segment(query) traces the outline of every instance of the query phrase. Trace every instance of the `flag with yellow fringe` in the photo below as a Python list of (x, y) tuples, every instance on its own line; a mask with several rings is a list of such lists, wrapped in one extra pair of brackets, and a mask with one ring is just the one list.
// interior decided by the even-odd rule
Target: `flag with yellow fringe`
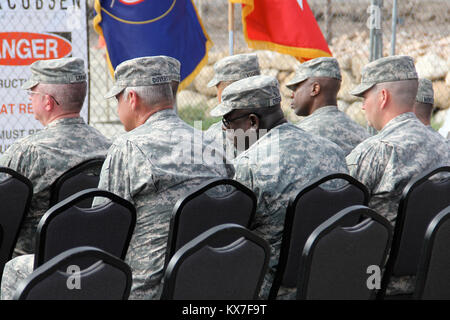
[(106, 56), (111, 73), (114, 74), (114, 70), (117, 65), (126, 60), (138, 57), (147, 56), (164, 55), (173, 57), (181, 61), (180, 81), (179, 90), (183, 89), (191, 82), (208, 60), (208, 51), (213, 44), (203, 26), (203, 25), (192, 0), (160, 0), (156, 1), (134, 0), (95, 0), (96, 17), (94, 19), (94, 28), (99, 35), (104, 37), (106, 45)]
[(301, 62), (323, 56), (331, 56), (331, 52), (326, 41), (306, 0), (228, 0), (232, 3), (242, 4), (242, 19), (245, 39), (249, 47), (256, 49), (270, 50), (294, 56)]

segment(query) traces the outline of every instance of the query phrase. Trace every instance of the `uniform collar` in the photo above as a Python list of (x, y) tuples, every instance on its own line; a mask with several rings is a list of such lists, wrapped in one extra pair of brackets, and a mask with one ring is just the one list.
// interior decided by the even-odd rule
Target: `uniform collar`
[(328, 113), (333, 113), (338, 111), (338, 110), (337, 106), (332, 106), (331, 105), (327, 106), (321, 107), (315, 110), (311, 115), (318, 115)]
[(73, 117), (69, 118), (64, 118), (55, 120), (50, 123), (45, 127), (49, 128), (54, 127), (62, 125), (83, 124), (85, 123), (83, 118), (81, 117)]
[(383, 128), (380, 132), (380, 133), (386, 131), (400, 123), (405, 121), (412, 120), (416, 119), (415, 120), (419, 121), (413, 112), (405, 112), (407, 113), (403, 113), (390, 120)]
[(149, 124), (160, 121), (168, 117), (176, 116), (175, 111), (172, 109), (164, 109), (159, 111), (158, 111), (150, 116), (145, 122), (145, 124)]

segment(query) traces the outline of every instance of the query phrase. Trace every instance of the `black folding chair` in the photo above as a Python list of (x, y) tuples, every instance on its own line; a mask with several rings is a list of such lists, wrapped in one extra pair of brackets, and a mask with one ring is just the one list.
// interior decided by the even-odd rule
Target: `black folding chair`
[(185, 299), (206, 300), (226, 300), (257, 299), (262, 282), (268, 266), (270, 251), (267, 242), (240, 225), (232, 224), (226, 224), (214, 227), (198, 236), (178, 250), (169, 262), (165, 272), (162, 299), (168, 299), (181, 300)]
[[(374, 299), (376, 295), (376, 282), (374, 287), (368, 285), (368, 278), (372, 275), (368, 272), (372, 266), (380, 270), (378, 283), (381, 283), (381, 273), (392, 238), (392, 228), (389, 221), (366, 206), (355, 205), (344, 209), (319, 226), (309, 237), (303, 250), (297, 287), (297, 299), (363, 300), (368, 299)], [(349, 216), (359, 217), (363, 216), (367, 218), (353, 227), (345, 227)]]
[[(35, 270), (25, 279), (20, 282), (14, 296), (14, 300), (124, 300), (128, 299), (132, 282), (132, 276), (130, 268), (125, 262), (114, 256), (102, 250), (92, 247), (76, 247), (68, 250), (58, 255), (45, 263)], [(88, 259), (97, 262), (85, 269), (78, 268), (78, 261)]]
[[(97, 189), (89, 189), (77, 193), (60, 202), (48, 210), (41, 219), (38, 225), (36, 237), (36, 250), (34, 268), (38, 267), (50, 259), (71, 248), (82, 246), (94, 246), (124, 260), (136, 223), (136, 210), (131, 203), (108, 191)], [(94, 197), (104, 197), (110, 200), (104, 204), (90, 208), (81, 208), (76, 206), (85, 199)]]
[(450, 300), (450, 256), (449, 245), (450, 233), (450, 206), (448, 206), (437, 215), (431, 222), (428, 227), (425, 235), (424, 244), (420, 258), (416, 281), (416, 285), (414, 295), (414, 299), (433, 300)]
[[(379, 293), (379, 299), (384, 298), (387, 287), (391, 277), (410, 276), (415, 276), (417, 271), (420, 256), (427, 227), (436, 215), (450, 204), (450, 171), (450, 166), (446, 166), (433, 169), (422, 174), (411, 180), (407, 185), (403, 191), (399, 206), (394, 232), (392, 247), (386, 267), (385, 273), (382, 284), (382, 289)], [(448, 173), (439, 179), (435, 179), (431, 180), (436, 174)]]
[(13, 170), (5, 167), (0, 167), (0, 174), (6, 174), (11, 176), (4, 180), (0, 183), (0, 201), (1, 205), (0, 214), (0, 225), (3, 230), (2, 242), (0, 244), (0, 280), (2, 276), (5, 263), (11, 259), (23, 221), (29, 209), (33, 193), (33, 187), (30, 180)]
[[(177, 202), (174, 208), (170, 223), (165, 262), (166, 264), (178, 249), (191, 240), (203, 232), (217, 225), (228, 223), (233, 223), (241, 225), (248, 228), (254, 216), (256, 209), (256, 197), (252, 191), (240, 183), (234, 180), (218, 178), (207, 182), (193, 191)], [(228, 188), (221, 194), (211, 194), (217, 187)]]
[[(78, 192), (86, 189), (97, 188), (99, 183), (100, 173), (105, 158), (95, 158), (83, 162), (65, 172), (52, 184), (51, 189), (50, 207)], [(87, 199), (78, 205), (81, 207), (88, 208), (92, 206), (92, 199)]]
[[(303, 248), (309, 236), (318, 226), (341, 210), (352, 205), (368, 205), (369, 193), (366, 187), (361, 183), (349, 175), (342, 173), (334, 173), (325, 175), (313, 181), (299, 191), (295, 198), (290, 200), (287, 210), (285, 220), (279, 261), (274, 279), (269, 295), (269, 299), (276, 299), (280, 286), (291, 288), (295, 288), (297, 284), (297, 279), (299, 271), (301, 252), (298, 248)], [(325, 183), (336, 179), (340, 179), (344, 180), (348, 183), (338, 189), (330, 190), (324, 189), (321, 185)], [(352, 216), (348, 217), (348, 225), (355, 225), (358, 221), (358, 217)]]

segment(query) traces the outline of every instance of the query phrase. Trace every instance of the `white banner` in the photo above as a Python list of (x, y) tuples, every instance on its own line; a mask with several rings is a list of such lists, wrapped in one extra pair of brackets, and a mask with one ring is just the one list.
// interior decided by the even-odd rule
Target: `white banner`
[[(88, 68), (88, 52), (86, 6), (86, 0), (0, 0), (0, 153), (4, 152), (15, 140), (43, 129), (42, 125), (34, 118), (33, 110), (30, 99), (21, 86), (30, 77), (29, 65), (36, 60), (61, 58), (70, 56), (82, 58), (85, 62), (86, 72)], [(80, 115), (88, 122), (88, 99), (86, 99)]]

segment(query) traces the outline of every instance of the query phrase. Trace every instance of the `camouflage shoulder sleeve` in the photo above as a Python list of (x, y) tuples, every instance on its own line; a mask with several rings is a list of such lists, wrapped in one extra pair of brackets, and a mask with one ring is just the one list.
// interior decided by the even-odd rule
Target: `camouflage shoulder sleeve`
[(349, 174), (361, 182), (372, 192), (380, 181), (387, 165), (392, 151), (392, 146), (382, 142), (378, 142), (378, 143), (365, 146), (364, 143), (355, 148), (346, 158), (347, 165), (349, 170)]
[[(117, 145), (113, 145), (109, 150), (101, 170), (98, 188), (109, 191), (131, 202), (130, 188), (129, 181), (130, 181), (125, 150)], [(93, 206), (100, 204), (103, 200), (99, 198), (95, 198), (94, 201)]]
[(14, 170), (33, 181), (34, 178), (39, 178), (44, 174), (41, 168), (41, 157), (39, 156), (39, 152), (35, 146), (26, 144), (27, 145), (23, 145), (18, 143), (9, 147), (0, 159), (0, 166), (7, 167)]
[(250, 165), (248, 163), (248, 158), (242, 156), (235, 159), (234, 164), (235, 174), (233, 179), (237, 181), (248, 187), (249, 189), (253, 190), (253, 176), (252, 174)]
[[(153, 173), (150, 165), (139, 147), (128, 140), (121, 143), (113, 145), (110, 149), (101, 170), (98, 188), (109, 191), (129, 201), (134, 204), (133, 197), (144, 188), (154, 188)], [(93, 205), (101, 204), (101, 200), (96, 198)]]

